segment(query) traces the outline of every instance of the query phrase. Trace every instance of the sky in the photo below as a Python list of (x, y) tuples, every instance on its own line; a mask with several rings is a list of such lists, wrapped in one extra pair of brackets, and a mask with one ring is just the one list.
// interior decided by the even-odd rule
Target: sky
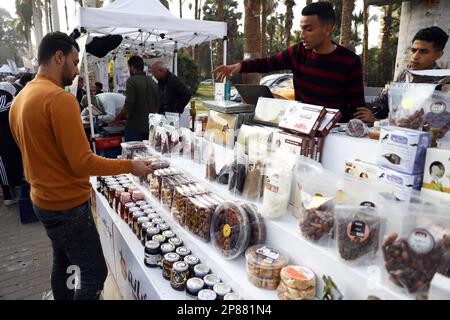
[[(75, 4), (73, 0), (66, 0), (67, 6), (69, 25), (70, 29), (67, 26), (65, 17), (64, 2), (63, 0), (58, 0), (59, 8), (61, 31), (70, 32), (72, 31), (75, 20), (76, 8)], [(380, 26), (379, 22), (373, 21), (369, 25), (369, 47), (377, 46), (378, 44), (380, 33)], [(301, 10), (305, 4), (306, 0), (296, 0), (297, 4), (294, 8), (294, 13), (293, 30), (299, 30)], [(16, 16), (15, 11), (15, 0), (1, 0), (0, 7), (3, 7), (9, 11), (12, 16)], [(191, 0), (185, 0), (183, 8), (183, 18), (194, 18), (194, 9), (189, 10), (188, 5)], [(179, 16), (179, 0), (169, 0), (170, 11), (177, 17)], [(369, 16), (375, 15), (380, 15), (381, 11), (380, 7), (371, 6), (369, 12)], [(356, 0), (355, 13), (361, 11), (363, 6), (363, 0)], [(244, 12), (244, 0), (238, 0), (239, 5), (238, 10)], [(285, 5), (279, 5), (277, 11), (281, 13), (285, 12)], [(356, 50), (358, 54), (361, 53), (362, 48), (357, 46)], [(243, 20), (242, 22), (241, 31), (243, 31)], [(362, 26), (360, 31), (362, 37)]]

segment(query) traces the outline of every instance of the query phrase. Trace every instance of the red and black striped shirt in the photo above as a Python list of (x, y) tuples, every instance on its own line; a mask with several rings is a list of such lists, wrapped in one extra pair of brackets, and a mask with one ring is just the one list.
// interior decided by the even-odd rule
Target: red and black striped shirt
[(339, 109), (343, 114), (343, 119), (340, 121), (346, 122), (353, 118), (353, 114), (357, 107), (365, 106), (362, 67), (359, 57), (355, 53), (339, 45), (331, 54), (318, 54), (311, 50), (306, 50), (302, 43), (298, 43), (283, 51), (269, 57), (241, 61), (241, 73), (249, 73), (253, 72), (264, 73), (280, 70), (292, 70), (296, 101)]

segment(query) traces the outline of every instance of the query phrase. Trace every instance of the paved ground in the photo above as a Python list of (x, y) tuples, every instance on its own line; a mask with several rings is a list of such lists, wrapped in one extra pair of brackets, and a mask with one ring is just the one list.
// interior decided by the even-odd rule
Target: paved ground
[[(40, 299), (51, 297), (50, 279), (52, 260), (52, 251), (50, 242), (42, 225), (39, 223), (21, 224), (20, 220), (18, 204), (10, 207), (5, 207), (3, 203), (3, 197), (0, 190), (0, 300), (10, 299), (11, 300), (21, 299), (28, 300), (42, 300)], [(103, 299), (114, 300), (122, 299), (113, 278), (109, 275), (106, 281), (103, 295)]]

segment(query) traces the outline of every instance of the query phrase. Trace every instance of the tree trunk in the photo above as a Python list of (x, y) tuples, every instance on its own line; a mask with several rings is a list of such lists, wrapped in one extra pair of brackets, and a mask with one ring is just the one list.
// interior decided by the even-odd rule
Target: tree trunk
[(312, 3), (312, 0), (306, 0), (306, 5), (308, 5)]
[(33, 18), (33, 23), (35, 38), (35, 42), (38, 46), (42, 40), (43, 36), (42, 14), (42, 8), (40, 0), (37, 1), (35, 0), (33, 2), (32, 0)]
[(199, 20), (198, 7), (198, 0), (195, 0), (194, 10), (195, 8), (194, 17), (195, 19)]
[(285, 33), (286, 47), (290, 47), (291, 37), (291, 33), (293, 22), (294, 15), (293, 12), (293, 6), (295, 6), (295, 1), (293, 0), (284, 0), (284, 4), (286, 5), (285, 27)]
[[(223, 41), (219, 39), (218, 41), (217, 39), (216, 65), (222, 65), (223, 63), (223, 50), (224, 46), (223, 45)], [(217, 4), (217, 13), (216, 20), (219, 21), (225, 21), (224, 10), (224, 0), (216, 0)]]
[(59, 18), (58, 1), (56, 0), (51, 0), (51, 5), (50, 3), (51, 9), (51, 14), (52, 30), (55, 31), (61, 31)]
[[(244, 59), (255, 58), (260, 56), (261, 41), (260, 36), (261, 36), (260, 27), (260, 14), (261, 0), (244, 0), (245, 15), (244, 20)], [(259, 83), (260, 75), (255, 73), (251, 74), (243, 74), (243, 79), (244, 83), (248, 83), (255, 84)]]
[(182, 10), (183, 0), (179, 0), (179, 6), (180, 18), (182, 18)]
[(368, 9), (367, 0), (364, 0), (363, 7), (363, 24), (364, 28), (363, 35), (363, 50), (362, 54), (363, 74), (363, 81), (365, 86), (367, 86), (368, 74), (368, 21)]
[(267, 54), (267, 38), (266, 34), (267, 28), (268, 6), (269, 1), (265, 0), (262, 1), (261, 10), (261, 55), (264, 56)]
[(377, 85), (381, 86), (388, 81), (386, 73), (386, 66), (389, 43), (390, 38), (391, 34), (392, 18), (392, 5), (384, 5), (383, 28), (383, 33), (379, 58), (378, 65)]
[(354, 1), (350, 0), (343, 0), (342, 9), (341, 23), (340, 34), (340, 44), (345, 47), (348, 47), (351, 39), (351, 29), (352, 15), (354, 7)]
[(170, 10), (169, 5), (169, 4), (168, 0), (160, 0), (160, 2), (168, 9), (166, 10)]

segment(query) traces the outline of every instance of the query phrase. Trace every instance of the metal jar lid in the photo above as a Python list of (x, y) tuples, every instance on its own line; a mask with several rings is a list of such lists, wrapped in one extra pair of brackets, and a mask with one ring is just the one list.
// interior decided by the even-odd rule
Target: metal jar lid
[(220, 280), (218, 276), (214, 274), (209, 274), (205, 276), (204, 279), (205, 284), (209, 286), (213, 286), (218, 283), (220, 282)]
[(169, 262), (174, 262), (179, 261), (180, 257), (177, 253), (171, 252), (164, 255), (164, 260), (168, 261)]
[(158, 227), (152, 226), (147, 228), (147, 235), (149, 236), (153, 236), (159, 234), (160, 231)]
[(147, 202), (143, 200), (139, 200), (141, 201), (137, 201), (136, 204), (136, 205), (140, 207), (148, 204), (147, 203)]
[(159, 242), (160, 243), (164, 243), (166, 239), (165, 238), (163, 235), (159, 234), (155, 234), (154, 236), (153, 234), (152, 240), (155, 240)]
[(191, 250), (183, 246), (182, 247), (178, 247), (176, 250), (176, 253), (183, 257), (188, 256), (191, 252)]
[(149, 221), (148, 217), (144, 216), (142, 216), (138, 218), (138, 223), (142, 225), (143, 227), (144, 223), (150, 222)]
[(168, 242), (172, 244), (176, 247), (177, 247), (181, 246), (183, 242), (180, 238), (176, 237), (173, 237), (169, 239)]
[(141, 218), (139, 217), (144, 217), (144, 213), (141, 211), (132, 211), (133, 213), (133, 218), (136, 219)]
[(137, 206), (136, 205), (134, 202), (127, 202), (126, 204), (125, 202), (125, 207), (129, 209)]
[[(147, 229), (154, 226), (155, 225), (151, 222), (149, 221), (145, 221), (147, 222), (142, 223), (142, 228), (146, 230), (147, 231), (148, 231)], [(141, 219), (144, 217), (139, 218)]]
[(172, 252), (176, 249), (175, 248), (172, 244), (168, 243), (163, 243), (161, 246), (161, 250), (163, 254), (167, 253)]
[(229, 293), (231, 292), (231, 286), (225, 283), (218, 283), (214, 285), (213, 289), (216, 294), (220, 296), (224, 296)]
[[(164, 223), (158, 223), (157, 225), (160, 229), (161, 231), (165, 231), (170, 229), (170, 226), (168, 224)], [(154, 220), (153, 222), (155, 223)]]
[(202, 279), (195, 277), (193, 277), (188, 280), (186, 285), (188, 289), (193, 291), (197, 291), (201, 290), (204, 286), (204, 282)]
[(163, 223), (164, 223), (164, 220), (163, 219), (158, 217), (159, 218), (156, 218), (152, 219), (152, 222), (156, 225)]
[[(140, 206), (141, 212), (142, 210), (145, 214), (149, 215), (147, 214), (155, 211), (153, 210), (151, 205), (147, 204)], [(151, 209), (151, 212), (147, 212), (144, 210), (148, 210), (150, 211)]]
[(187, 271), (189, 267), (186, 262), (182, 261), (178, 261), (173, 264), (174, 271), (175, 270), (177, 272), (183, 272)]
[(143, 213), (146, 213), (150, 220), (152, 220), (156, 218), (159, 218), (160, 217), (156, 212), (154, 209), (147, 209), (143, 211), (145, 212)]
[(158, 241), (152, 240), (150, 240), (145, 243), (145, 247), (149, 249), (156, 249), (160, 247), (160, 245)]
[(198, 300), (216, 300), (217, 296), (217, 294), (212, 290), (206, 289), (202, 289), (204, 290), (200, 290), (198, 294)]
[(131, 207), (130, 209), (129, 207), (129, 212), (135, 213), (134, 212), (140, 211), (140, 208), (138, 207)]
[(200, 262), (200, 259), (197, 257), (193, 255), (189, 255), (185, 257), (184, 260), (187, 263), (191, 266), (194, 266)]
[(236, 293), (232, 292), (230, 293), (229, 293), (224, 296), (224, 300), (242, 300), (242, 297)]
[(206, 275), (210, 272), (210, 268), (207, 265), (203, 264), (198, 264), (194, 266), (194, 273), (202, 276)]
[(162, 234), (163, 235), (167, 238), (165, 239), (169, 239), (175, 237), (175, 233), (171, 230), (165, 230), (167, 231), (163, 231)]

